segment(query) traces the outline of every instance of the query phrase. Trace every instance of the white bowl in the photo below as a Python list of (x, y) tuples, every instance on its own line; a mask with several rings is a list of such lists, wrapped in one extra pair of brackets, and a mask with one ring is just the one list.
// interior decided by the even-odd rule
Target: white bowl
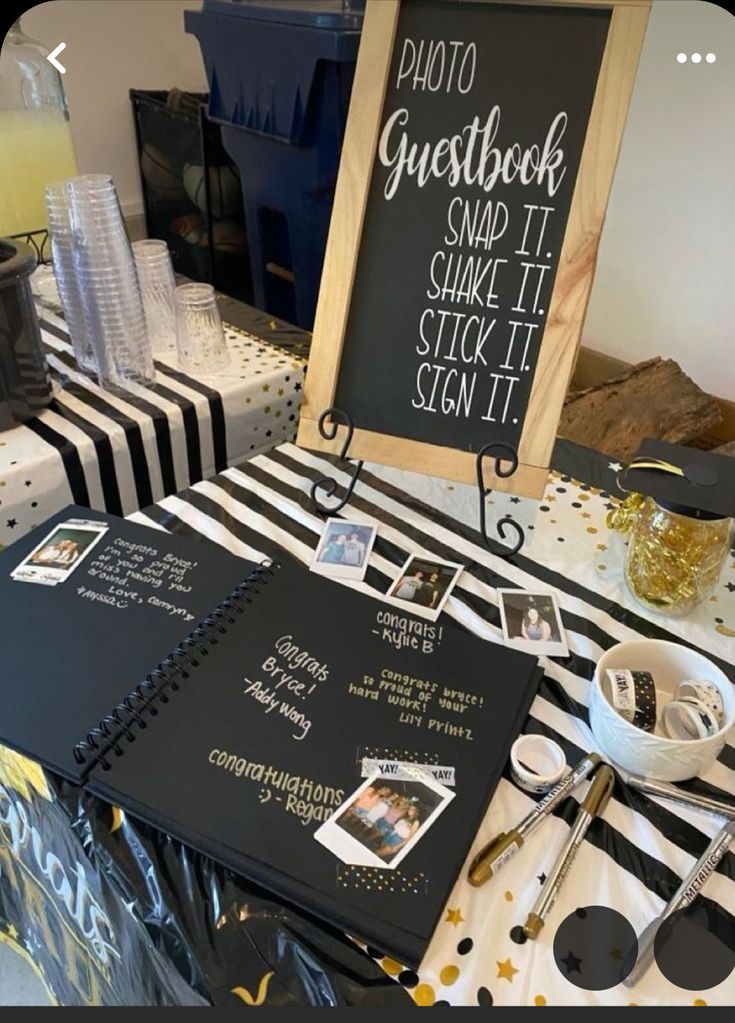
[[(706, 771), (722, 750), (728, 733), (735, 723), (735, 693), (733, 685), (724, 673), (704, 656), (680, 644), (664, 641), (640, 639), (621, 643), (606, 651), (598, 663), (592, 685), (590, 704), (590, 722), (599, 753), (626, 771), (662, 781), (680, 781), (692, 778)], [(676, 684), (684, 679), (707, 680), (716, 685), (722, 696), (725, 717), (722, 727), (714, 736), (686, 741), (667, 738), (661, 724), (661, 713), (664, 704), (672, 699)], [(601, 680), (609, 668), (623, 668), (649, 671), (655, 680), (657, 701), (657, 734), (648, 733), (628, 722), (614, 709), (605, 696), (601, 687)]]

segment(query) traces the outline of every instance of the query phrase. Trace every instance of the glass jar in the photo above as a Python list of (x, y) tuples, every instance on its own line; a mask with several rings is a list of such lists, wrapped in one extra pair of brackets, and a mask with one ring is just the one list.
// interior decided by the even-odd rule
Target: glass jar
[(0, 165), (0, 237), (41, 231), (47, 227), (43, 188), (47, 183), (76, 175), (78, 171), (71, 136), (67, 107), (60, 74), (46, 58), (49, 51), (22, 31), (19, 19), (8, 31), (0, 51), (0, 138), (2, 142)]
[(608, 527), (629, 536), (624, 574), (630, 591), (643, 606), (654, 611), (673, 616), (686, 615), (711, 594), (719, 579), (725, 559), (732, 544), (735, 524), (732, 518), (718, 518), (697, 510), (679, 507), (669, 508), (644, 495), (632, 492), (623, 503), (607, 515)]

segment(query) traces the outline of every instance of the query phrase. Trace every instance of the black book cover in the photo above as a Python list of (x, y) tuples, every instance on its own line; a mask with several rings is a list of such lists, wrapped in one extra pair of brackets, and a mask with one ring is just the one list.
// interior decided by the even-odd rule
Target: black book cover
[[(206, 540), (188, 540), (84, 508), (69, 506), (0, 554), (0, 741), (77, 783), (83, 781), (88, 765), (78, 763), (73, 747), (96, 728), (95, 740), (101, 744), (106, 737), (99, 726), (110, 713), (211, 610), (229, 590), (247, 577), (255, 566)], [(10, 575), (56, 525), (72, 519), (102, 521), (110, 527), (65, 581), (53, 586), (17, 580)]]
[[(201, 633), (198, 645), (160, 684), (165, 701), (143, 731), (133, 722), (102, 749), (89, 753), (97, 761), (88, 786), (104, 799), (114, 802), (342, 929), (414, 966), (421, 958), (504, 768), (511, 743), (522, 727), (539, 678), (536, 658), (473, 637), (444, 622), (430, 623), (314, 575), (284, 556), (244, 594), (221, 605), (226, 614)], [(454, 774), (454, 798), (396, 869), (347, 866), (313, 837), (316, 830), (362, 783), (362, 760), (369, 756), (450, 767)]]

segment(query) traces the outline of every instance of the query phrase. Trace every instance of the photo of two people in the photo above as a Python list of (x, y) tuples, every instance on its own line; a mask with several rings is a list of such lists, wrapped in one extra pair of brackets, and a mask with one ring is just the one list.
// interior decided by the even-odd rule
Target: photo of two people
[(336, 519), (329, 519), (326, 524), (312, 561), (311, 570), (320, 574), (344, 578), (363, 579), (376, 533), (376, 527), (364, 524)]
[(462, 565), (413, 555), (407, 560), (398, 577), (389, 590), (387, 596), (410, 605), (412, 610), (435, 621), (463, 569)]

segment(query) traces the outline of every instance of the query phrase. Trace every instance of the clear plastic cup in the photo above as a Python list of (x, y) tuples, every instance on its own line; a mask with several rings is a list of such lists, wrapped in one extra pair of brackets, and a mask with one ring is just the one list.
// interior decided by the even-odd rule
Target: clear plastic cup
[(132, 247), (136, 265), (150, 342), (154, 353), (169, 361), (176, 360), (176, 320), (174, 300), (176, 285), (169, 249), (165, 241), (154, 239), (147, 239), (133, 243)]
[(89, 336), (77, 277), (74, 271), (73, 244), (69, 206), (64, 181), (46, 185), (45, 196), (51, 242), (51, 252), (57, 286), (76, 361), (83, 371), (93, 373), (97, 371), (97, 360), (92, 341)]
[(229, 366), (230, 359), (213, 286), (208, 284), (189, 283), (176, 287), (175, 295), (177, 354), (180, 368), (188, 372), (210, 374), (218, 373)]
[(135, 262), (112, 179), (105, 175), (83, 175), (66, 181), (72, 239), (73, 263), (88, 332), (92, 338), (96, 352), (100, 383), (105, 387), (127, 389), (130, 385), (150, 383), (155, 377), (153, 358)]

